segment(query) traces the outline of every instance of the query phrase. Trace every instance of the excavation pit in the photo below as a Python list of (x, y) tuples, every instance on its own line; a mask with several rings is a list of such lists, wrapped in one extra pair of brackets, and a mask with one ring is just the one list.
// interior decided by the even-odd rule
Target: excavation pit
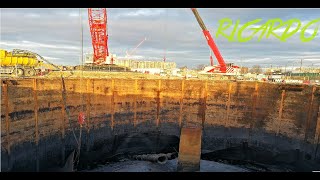
[[(86, 79), (37, 78), (33, 79), (18, 79), (2, 80), (1, 105), (1, 171), (44, 171), (57, 167), (62, 167), (68, 156), (78, 146), (71, 129), (78, 138), (80, 134), (80, 126), (78, 122), (79, 112), (85, 113), (85, 122), (82, 127), (80, 159), (76, 170), (82, 171), (94, 168), (100, 165), (125, 159), (133, 155), (171, 153), (178, 151), (181, 127), (191, 124), (203, 125), (201, 163), (212, 161), (240, 166), (261, 166), (260, 171), (304, 171), (319, 170), (319, 136), (320, 128), (319, 105), (319, 87), (306, 85), (296, 86), (254, 82), (237, 82), (193, 80), (135, 79)], [(172, 163), (175, 158), (167, 161)]]

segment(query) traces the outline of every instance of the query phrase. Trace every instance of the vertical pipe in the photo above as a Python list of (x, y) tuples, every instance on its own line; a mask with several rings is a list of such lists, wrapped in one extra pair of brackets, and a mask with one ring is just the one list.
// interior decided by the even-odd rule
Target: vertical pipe
[(179, 101), (180, 105), (179, 118), (179, 125), (181, 128), (182, 124), (183, 110), (183, 105), (184, 91), (185, 80), (182, 80), (181, 88), (180, 103)]
[(37, 79), (35, 79), (37, 78), (33, 79), (33, 88), (34, 104), (34, 109), (35, 125), (35, 135), (36, 151), (36, 171), (39, 172), (39, 137), (38, 120), (38, 111), (39, 107), (38, 107), (37, 90)]

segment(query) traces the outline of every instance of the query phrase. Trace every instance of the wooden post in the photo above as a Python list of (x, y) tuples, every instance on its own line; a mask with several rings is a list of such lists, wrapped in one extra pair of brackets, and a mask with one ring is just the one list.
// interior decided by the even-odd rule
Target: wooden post
[(185, 80), (182, 80), (181, 88), (180, 103), (179, 101), (180, 105), (179, 118), (179, 125), (181, 128), (182, 124), (183, 110), (183, 105), (184, 91)]
[(115, 85), (113, 84), (115, 84), (114, 79), (112, 79), (111, 90), (112, 94), (111, 101), (111, 129), (115, 128), (114, 127), (114, 115), (115, 111), (114, 106), (114, 99), (115, 93), (114, 89)]
[(133, 122), (135, 128), (136, 127), (137, 121), (137, 100), (138, 92), (137, 94), (138, 88), (138, 83), (136, 78), (134, 86), (135, 89), (133, 90), (135, 90), (134, 95), (134, 118)]
[(62, 115), (61, 122), (62, 120), (61, 125), (62, 139), (66, 138), (65, 137), (65, 124), (66, 112), (65, 110), (66, 108), (64, 100), (64, 90), (62, 82), (61, 83), (61, 91), (62, 89), (61, 93), (62, 91), (61, 98), (61, 102), (62, 100), (61, 107), (62, 107), (61, 112)]
[(4, 100), (6, 110), (5, 113), (6, 130), (6, 135), (7, 147), (7, 151), (10, 158), (11, 151), (11, 147), (10, 149), (11, 146), (10, 133), (10, 127), (9, 110), (9, 105), (8, 88), (8, 81), (4, 81), (5, 83), (3, 84)]
[(38, 108), (37, 92), (37, 79), (33, 79), (33, 88), (34, 104), (34, 108), (35, 124), (35, 142), (38, 147), (39, 136), (38, 121), (38, 112), (39, 106)]
[(86, 118), (87, 132), (89, 135), (90, 129), (90, 113), (91, 109), (90, 98), (90, 92), (91, 94), (90, 88), (91, 90), (90, 85), (90, 81), (91, 83), (90, 79), (87, 79), (86, 91), (87, 95), (86, 104)]
[(62, 116), (61, 121), (61, 137), (62, 145), (61, 154), (62, 152), (61, 162), (63, 162), (64, 164), (65, 158), (65, 129), (66, 123), (65, 125), (66, 113), (66, 107), (65, 103), (66, 103), (64, 99), (64, 95), (65, 91), (63, 85), (63, 80), (62, 78), (61, 85), (61, 108), (62, 106), (61, 112)]
[(39, 146), (38, 148), (39, 141), (39, 137), (38, 120), (38, 111), (39, 107), (38, 107), (37, 90), (37, 79), (35, 79), (37, 78), (33, 79), (33, 88), (34, 104), (34, 108), (35, 124), (35, 135), (36, 151), (36, 170), (38, 173), (39, 169)]
[(316, 86), (313, 86), (312, 92), (311, 94), (310, 101), (308, 109), (308, 114), (306, 123), (305, 128), (305, 132), (304, 141), (307, 141), (308, 134), (311, 118), (312, 120), (313, 108), (314, 98), (314, 94), (316, 90)]
[(254, 127), (255, 115), (257, 100), (258, 96), (258, 92), (259, 88), (258, 87), (258, 83), (255, 83), (255, 90), (253, 95), (252, 104), (251, 118), (249, 132), (249, 136), (248, 141), (250, 142), (252, 138), (252, 132)]
[(229, 126), (228, 122), (229, 124), (229, 115), (230, 111), (231, 97), (232, 84), (230, 83), (229, 82), (228, 89), (228, 95), (227, 106), (227, 110), (225, 122), (225, 127), (228, 127)]
[(208, 81), (206, 81), (204, 87), (203, 100), (202, 109), (203, 109), (202, 113), (203, 111), (202, 116), (202, 128), (204, 128), (206, 117), (206, 113), (207, 105), (206, 107), (207, 103), (207, 97), (208, 85)]
[(161, 103), (160, 99), (161, 87), (161, 78), (158, 82), (158, 86), (157, 97), (157, 115), (156, 126), (159, 126), (160, 120), (160, 101)]
[(314, 159), (316, 159), (319, 146), (320, 138), (320, 107), (319, 105), (317, 116), (317, 122), (315, 135), (314, 140), (314, 144), (316, 145), (315, 148), (314, 155)]
[[(256, 113), (256, 109), (257, 103), (259, 92), (258, 83), (255, 84), (255, 89), (254, 93), (252, 111), (251, 118), (253, 120), (256, 120), (254, 119), (256, 114), (254, 113)], [(255, 123), (253, 121), (252, 120), (251, 126)]]
[(317, 119), (316, 130), (314, 140), (314, 144), (315, 144), (319, 143), (320, 139), (320, 105), (318, 109)]
[(90, 145), (91, 147), (89, 138), (90, 136), (90, 130), (91, 126), (90, 128), (91, 107), (91, 101), (90, 103), (91, 99), (90, 100), (91, 96), (91, 89), (90, 87), (92, 86), (91, 81), (90, 79), (87, 79), (86, 90), (87, 95), (86, 102), (86, 122), (87, 128), (86, 145), (86, 151), (88, 152), (90, 149)]
[[(94, 95), (91, 97), (90, 95), (90, 105), (91, 107), (91, 103), (92, 101), (92, 105), (93, 107), (90, 112), (91, 112), (90, 118), (91, 117), (96, 117), (97, 115), (97, 107), (95, 101), (96, 103), (95, 87), (95, 79), (92, 79), (90, 84), (91, 86), (90, 90), (89, 88), (89, 92), (88, 94)], [(93, 121), (95, 120), (93, 119), (91, 123), (91, 127), (94, 128), (94, 124), (95, 125)]]
[(279, 110), (278, 119), (278, 123), (276, 135), (277, 135), (277, 137), (280, 132), (282, 118), (283, 110), (284, 103), (285, 97), (285, 90), (282, 90), (281, 97), (280, 105)]

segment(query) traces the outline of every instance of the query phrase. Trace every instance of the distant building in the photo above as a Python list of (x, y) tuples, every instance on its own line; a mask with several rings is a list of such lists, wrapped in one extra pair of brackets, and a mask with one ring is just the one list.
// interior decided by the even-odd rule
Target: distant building
[(152, 68), (167, 69), (172, 69), (176, 68), (176, 64), (175, 62), (171, 62), (155, 61), (150, 61), (132, 60), (116, 60), (115, 63), (116, 65), (130, 67), (132, 69), (141, 69), (145, 68), (148, 69)]
[(241, 67), (240, 69), (240, 73), (243, 74), (247, 74), (249, 72), (249, 68), (247, 67)]
[[(123, 60), (117, 59), (115, 55), (113, 55), (113, 64), (115, 64), (121, 66), (128, 67), (132, 69), (155, 69), (153, 68), (160, 69), (172, 69), (176, 68), (176, 63), (174, 62), (153, 61), (134, 60)], [(85, 54), (85, 63), (92, 63), (93, 61), (93, 55), (91, 54)], [(110, 58), (107, 58), (106, 63), (107, 64), (111, 64)]]

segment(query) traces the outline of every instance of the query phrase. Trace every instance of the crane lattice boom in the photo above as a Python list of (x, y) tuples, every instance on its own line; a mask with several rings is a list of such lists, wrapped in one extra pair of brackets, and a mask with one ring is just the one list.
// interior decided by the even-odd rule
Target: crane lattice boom
[(95, 64), (100, 64), (105, 62), (106, 61), (106, 57), (109, 56), (108, 48), (108, 44), (107, 23), (107, 13), (106, 8), (88, 8), (89, 23), (92, 41), (93, 51), (94, 49), (93, 62)]

